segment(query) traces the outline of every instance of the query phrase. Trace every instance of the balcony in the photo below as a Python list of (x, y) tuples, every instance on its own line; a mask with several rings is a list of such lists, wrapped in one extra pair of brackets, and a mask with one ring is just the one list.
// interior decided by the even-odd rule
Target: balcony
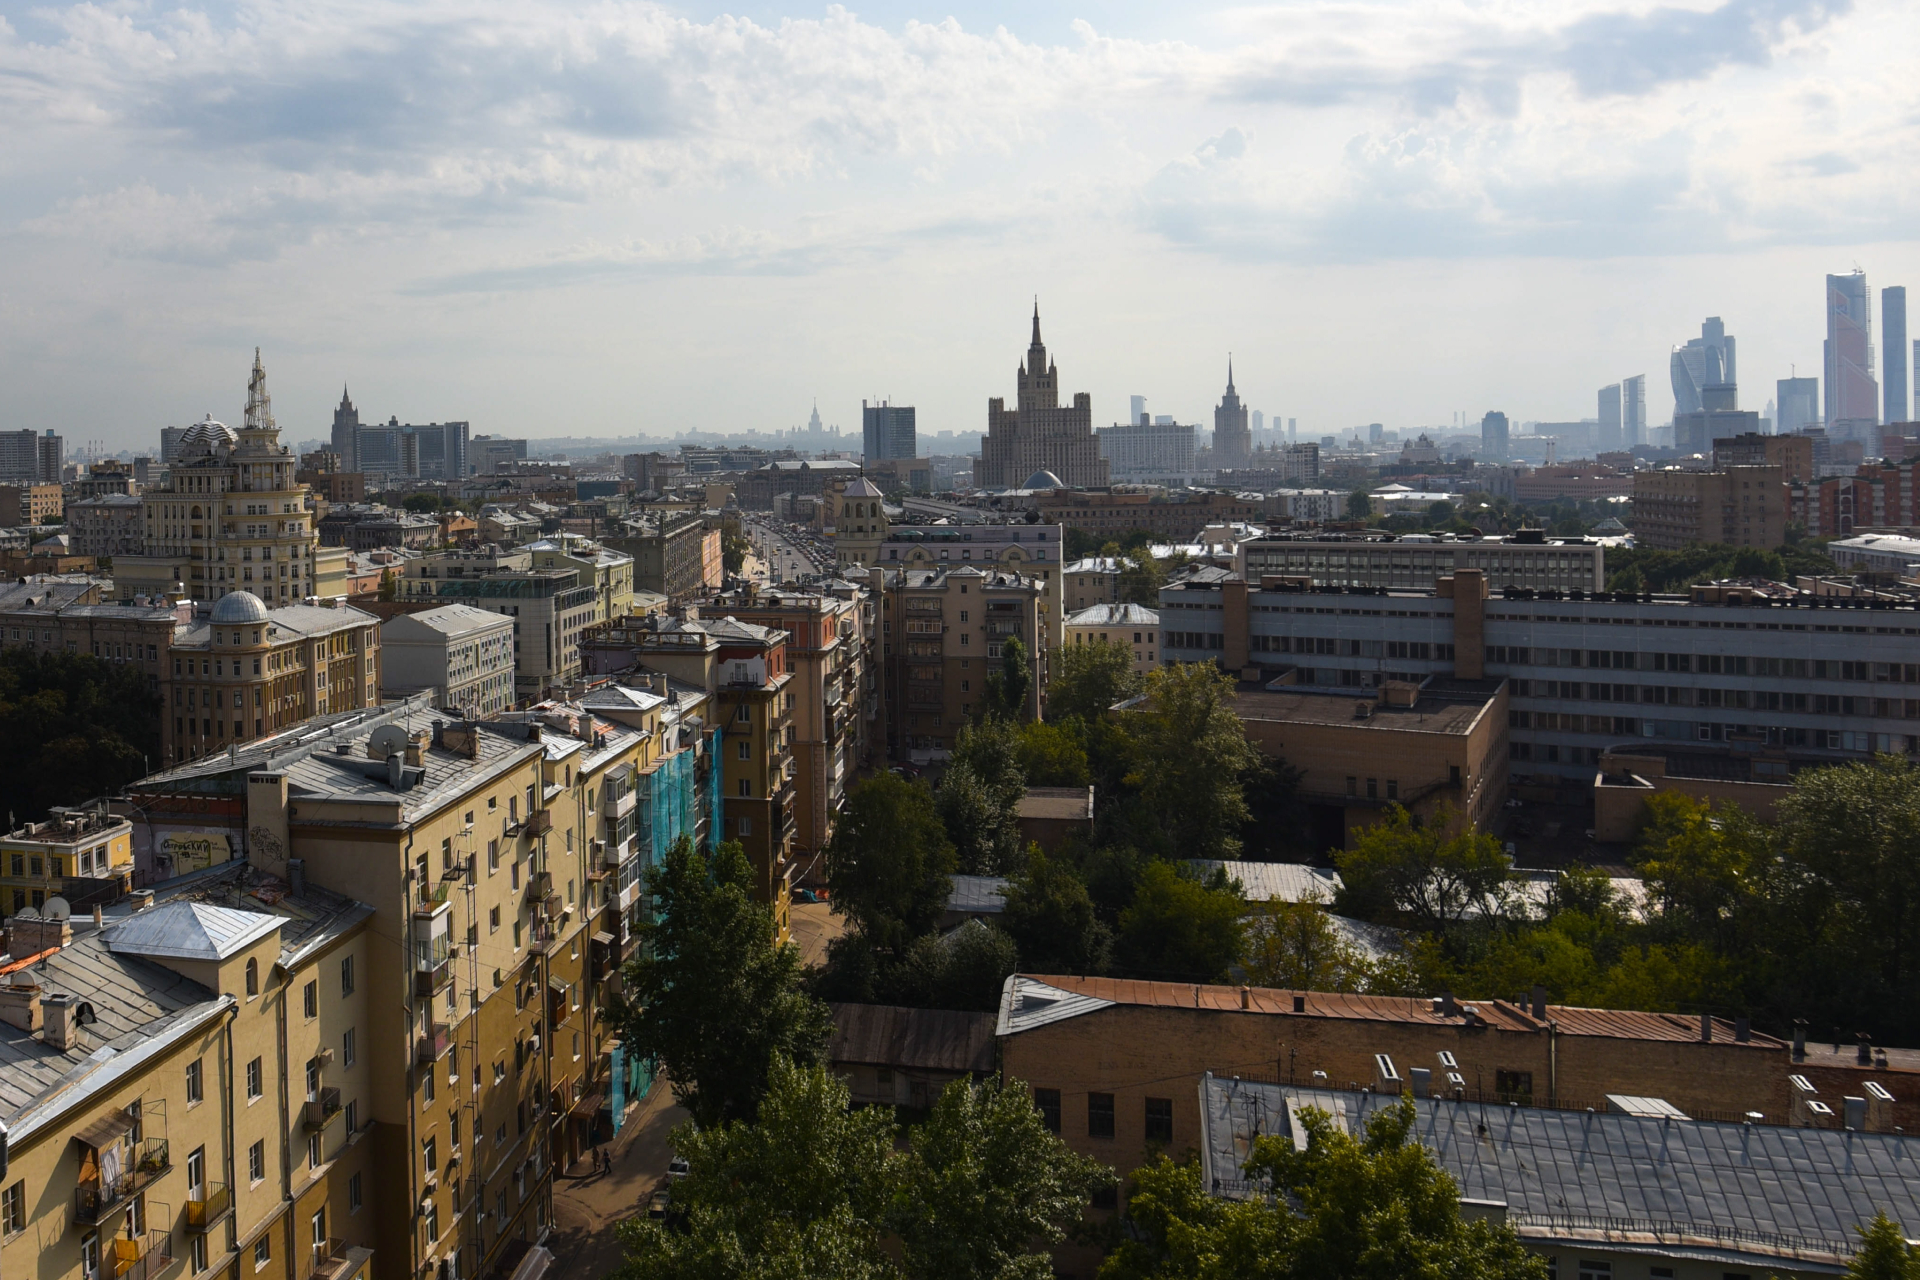
[(540, 809), (529, 814), (524, 829), (526, 835), (533, 836), (538, 836), (551, 831), (553, 824), (551, 809)]
[(552, 924), (536, 923), (531, 930), (529, 940), (529, 948), (533, 953), (543, 955), (549, 954), (557, 945), (559, 940), (558, 930)]
[(618, 819), (632, 812), (637, 805), (637, 791), (630, 786), (615, 794), (610, 795), (607, 802), (606, 813), (610, 818)]
[(444, 956), (438, 962), (429, 966), (417, 968), (414, 977), (414, 993), (418, 998), (431, 998), (440, 994), (449, 986), (453, 978), (450, 960)]
[(451, 1032), (447, 1025), (439, 1023), (428, 1023), (424, 1032), (418, 1037), (416, 1047), (416, 1064), (423, 1065), (434, 1063), (446, 1055), (451, 1045)]
[(450, 911), (450, 884), (446, 879), (430, 885), (419, 886), (419, 896), (413, 911), (414, 916), (420, 918), (429, 918), (446, 911)]
[(197, 1234), (204, 1234), (231, 1212), (233, 1206), (231, 1190), (223, 1183), (209, 1183), (202, 1189), (203, 1199), (189, 1199), (185, 1202), (187, 1231)]
[(112, 1255), (109, 1263), (113, 1280), (153, 1280), (170, 1267), (175, 1260), (171, 1251), (171, 1234), (166, 1231), (151, 1229), (135, 1237), (117, 1237), (112, 1242)]
[(96, 1225), (125, 1205), (127, 1201), (171, 1168), (168, 1145), (165, 1139), (153, 1139), (138, 1145), (135, 1150), (132, 1168), (111, 1181), (83, 1181), (76, 1186), (74, 1194), (76, 1221), (83, 1225)]
[(330, 1237), (324, 1241), (311, 1244), (307, 1251), (303, 1273), (307, 1280), (345, 1280), (371, 1256), (370, 1250), (349, 1247), (340, 1239)]
[(342, 1114), (341, 1090), (336, 1087), (325, 1087), (318, 1091), (318, 1096), (305, 1101), (303, 1122), (306, 1130), (310, 1132), (322, 1130)]
[(553, 880), (552, 873), (548, 871), (533, 872), (529, 877), (524, 897), (530, 904), (553, 893)]

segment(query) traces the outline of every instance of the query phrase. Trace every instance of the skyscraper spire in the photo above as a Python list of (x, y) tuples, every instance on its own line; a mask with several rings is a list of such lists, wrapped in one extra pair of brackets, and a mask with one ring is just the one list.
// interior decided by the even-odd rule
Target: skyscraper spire
[(1227, 391), (1230, 393), (1234, 393), (1234, 382), (1231, 352), (1229, 355), (1229, 361)]
[(1042, 346), (1037, 300), (1037, 295), (1035, 295), (1032, 325), (1032, 346), (1037, 347)]
[(243, 429), (274, 429), (270, 405), (270, 397), (266, 388), (265, 375), (259, 348), (257, 348), (249, 382)]

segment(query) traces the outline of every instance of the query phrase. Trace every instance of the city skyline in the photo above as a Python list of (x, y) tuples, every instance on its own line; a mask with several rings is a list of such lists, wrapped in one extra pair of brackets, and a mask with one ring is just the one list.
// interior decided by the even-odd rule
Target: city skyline
[[(11, 393), (0, 425), (140, 448), (163, 425), (237, 416), (224, 370), (256, 344), (272, 355), (289, 431), (321, 439), (344, 380), (382, 416), (534, 438), (787, 427), (815, 396), (844, 425), (875, 384), (917, 407), (921, 436), (977, 427), (980, 400), (1004, 392), (1004, 335), (1039, 292), (1099, 422), (1119, 421), (1129, 393), (1201, 423), (1218, 394), (1218, 352), (1234, 350), (1243, 403), (1316, 436), (1374, 420), (1406, 430), (1501, 406), (1518, 422), (1591, 415), (1592, 388), (1646, 368), (1710, 313), (1740, 334), (1745, 375), (1758, 386), (1820, 365), (1822, 277), (1860, 264), (1878, 285), (1920, 280), (1905, 173), (1920, 145), (1914, 89), (1882, 70), (1915, 37), (1894, 4), (1634, 10), (1613, 4), (1404, 11), (1380, 2), (1327, 11), (1235, 6), (1168, 13), (1108, 3), (1077, 14), (980, 5), (916, 12), (902, 1), (863, 14), (754, 6), (745, 18), (626, 4), (582, 15), (556, 7), (480, 4), (457, 15), (382, 2), (308, 18), (271, 1), (190, 27), (160, 11), (9, 7), (0, 45), (11, 131), (0, 230), (11, 267), (0, 367)], [(1366, 376), (1383, 348), (1396, 352), (1392, 386)]]

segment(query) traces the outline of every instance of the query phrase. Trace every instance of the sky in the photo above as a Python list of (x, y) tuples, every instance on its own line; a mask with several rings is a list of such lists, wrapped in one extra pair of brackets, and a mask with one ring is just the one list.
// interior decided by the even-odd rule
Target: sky
[(113, 450), (154, 447), (160, 426), (240, 415), (254, 347), (262, 349), (279, 423), (290, 439), (324, 436), (344, 384), (367, 420), (470, 420), (474, 432), (535, 437), (780, 429), (820, 416), (857, 433), (863, 397), (917, 405), (921, 433), (981, 430), (989, 396), (1012, 397), (1036, 296), (1064, 393), (1090, 392), (1097, 424), (1124, 418), (1130, 393), (1159, 413), (1210, 423), (1230, 351), (1244, 402), (1317, 435), (1373, 421), (1404, 430), (1500, 408), (1516, 420), (1592, 417), (1598, 386), (1645, 372), (1653, 422), (1672, 412), (1666, 353), (1717, 314), (1738, 339), (1742, 407), (1763, 409), (1778, 377), (1819, 372), (1823, 274), (1865, 268), (1871, 285), (1920, 284), (1920, 12), (1907, 0), (1462, 0), (1193, 4), (891, 1), (872, 6), (502, 0), (0, 3), (0, 429), (48, 429)]

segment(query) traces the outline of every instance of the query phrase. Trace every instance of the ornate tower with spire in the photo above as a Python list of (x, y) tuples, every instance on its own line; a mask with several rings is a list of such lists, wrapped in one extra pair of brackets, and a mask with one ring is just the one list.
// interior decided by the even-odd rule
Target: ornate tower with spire
[(357, 440), (360, 424), (358, 412), (343, 383), (342, 400), (334, 412), (331, 440), (332, 451), (340, 456), (342, 470), (349, 472), (359, 471)]
[(1015, 409), (1007, 409), (1002, 398), (989, 399), (988, 432), (982, 444), (977, 486), (984, 488), (1018, 488), (1039, 471), (1049, 471), (1068, 486), (1096, 488), (1108, 485), (1108, 464), (1100, 454), (1098, 440), (1092, 431), (1090, 394), (1077, 392), (1070, 407), (1060, 405), (1057, 367), (1050, 361), (1042, 338), (1036, 298), (1027, 360), (1016, 370), (1017, 397)]
[(1215, 427), (1212, 448), (1214, 470), (1246, 467), (1252, 461), (1252, 441), (1248, 409), (1242, 405), (1234, 384), (1232, 361), (1229, 355), (1227, 387), (1220, 404), (1214, 411)]

